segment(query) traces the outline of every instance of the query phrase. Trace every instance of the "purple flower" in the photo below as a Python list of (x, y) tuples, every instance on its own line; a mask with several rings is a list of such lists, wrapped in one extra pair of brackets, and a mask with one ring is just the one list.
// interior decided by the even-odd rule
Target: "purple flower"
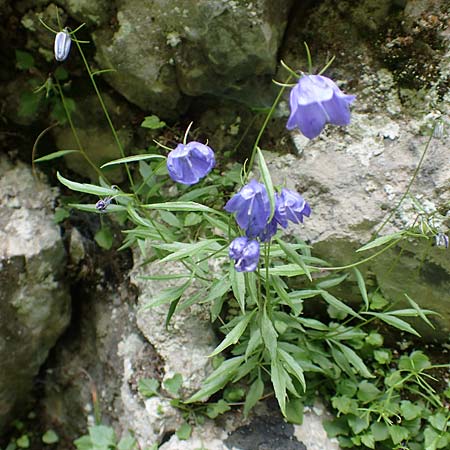
[(350, 120), (350, 115), (349, 106), (354, 100), (356, 96), (344, 94), (332, 80), (326, 77), (319, 75), (305, 75), (300, 78), (298, 82), (292, 89), (290, 95), (290, 105), (291, 113), (287, 123), (287, 129), (291, 130), (298, 127), (304, 135), (310, 139), (317, 137), (324, 127), (326, 123), (343, 126), (349, 124)]
[(241, 190), (230, 199), (225, 206), (225, 210), (231, 213), (236, 213), (236, 220), (240, 228), (246, 231), (247, 236), (251, 238), (259, 236), (266, 228), (270, 213), (270, 204), (268, 195), (265, 186), (254, 179), (240, 189)]
[(60, 62), (65, 60), (68, 56), (70, 51), (71, 45), (71, 38), (69, 34), (65, 28), (64, 30), (57, 33), (55, 38), (54, 45), (54, 49), (55, 59)]
[(277, 220), (276, 220), (274, 216), (273, 219), (268, 223), (264, 229), (258, 236), (262, 242), (267, 242), (276, 234), (278, 226)]
[(237, 272), (252, 272), (256, 270), (258, 264), (260, 253), (260, 246), (258, 242), (254, 240), (250, 240), (246, 237), (237, 237), (231, 243), (229, 249), (229, 255), (235, 262), (234, 266)]
[(288, 225), (288, 219), (296, 224), (303, 223), (303, 216), (309, 217), (311, 212), (309, 204), (305, 201), (301, 195), (294, 191), (282, 188), (281, 194), (276, 194), (276, 205), (274, 217), (277, 222), (285, 229)]
[(170, 177), (175, 181), (183, 184), (190, 185), (197, 183), (200, 179), (204, 177), (212, 170), (215, 165), (215, 159), (213, 150), (209, 147), (196, 141), (192, 141), (187, 144), (178, 144), (176, 148), (169, 153), (167, 160), (167, 167)]

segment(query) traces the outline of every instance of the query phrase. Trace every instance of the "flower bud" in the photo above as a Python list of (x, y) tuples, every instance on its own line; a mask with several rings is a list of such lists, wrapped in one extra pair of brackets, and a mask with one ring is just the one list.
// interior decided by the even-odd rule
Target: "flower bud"
[(250, 240), (246, 237), (238, 237), (231, 242), (229, 249), (229, 254), (230, 258), (234, 259), (235, 263), (235, 267), (236, 271), (241, 272), (252, 272), (256, 270), (258, 264), (260, 253), (260, 246), (258, 242), (254, 240)]
[(57, 33), (55, 38), (54, 45), (54, 49), (55, 59), (60, 62), (66, 60), (69, 54), (71, 45), (71, 38), (66, 28), (64, 30)]

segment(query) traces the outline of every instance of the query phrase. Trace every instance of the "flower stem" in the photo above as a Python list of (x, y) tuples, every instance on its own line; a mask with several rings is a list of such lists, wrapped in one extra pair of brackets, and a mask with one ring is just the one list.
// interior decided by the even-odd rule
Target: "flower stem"
[[(94, 78), (95, 76), (92, 71), (86, 58), (79, 42), (75, 38), (75, 42), (77, 46), (81, 56), (98, 99), (112, 133), (122, 158), (126, 157), (125, 156), (125, 152), (116, 130), (113, 124), (110, 116), (100, 92)], [(131, 173), (127, 164), (125, 164), (125, 169), (132, 189), (134, 192), (134, 183), (132, 178)]]
[[(252, 152), (248, 166), (248, 170), (244, 178), (244, 185), (248, 180), (249, 175), (253, 165), (254, 161), (261, 138), (282, 96), (287, 86), (282, 86), (269, 111), (258, 134), (252, 149)], [(292, 77), (291, 75), (286, 79), (285, 84), (288, 84)]]
[(100, 178), (107, 179), (104, 175), (94, 162), (91, 159), (85, 150), (81, 142), (73, 122), (71, 114), (67, 106), (65, 99), (65, 97), (58, 79), (55, 77), (56, 84), (59, 95), (68, 121), (74, 137), (76, 141), (78, 147), (81, 153), (90, 166), (93, 168)]
[(425, 157), (428, 151), (429, 147), (434, 135), (434, 133), (437, 123), (435, 123), (434, 127), (428, 140), (426, 144), (418, 164), (412, 176), (404, 193), (395, 207), (381, 225), (375, 232), (372, 238), (376, 237), (391, 219), (395, 213), (396, 213), (406, 197), (408, 195), (412, 185), (417, 177), (418, 173), (422, 166)]
[(310, 269), (315, 269), (321, 271), (337, 271), (351, 268), (356, 267), (365, 263), (375, 258), (397, 244), (403, 239), (403, 235), (401, 238), (395, 240), (390, 243), (385, 247), (371, 256), (351, 264), (346, 265), (342, 266), (330, 267), (326, 267), (310, 266)]

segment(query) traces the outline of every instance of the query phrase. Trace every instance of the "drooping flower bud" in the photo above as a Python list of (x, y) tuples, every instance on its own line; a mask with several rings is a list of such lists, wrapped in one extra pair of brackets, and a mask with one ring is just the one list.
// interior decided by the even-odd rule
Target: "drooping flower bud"
[(312, 139), (318, 136), (323, 129), (326, 123), (342, 126), (350, 124), (350, 115), (349, 106), (354, 100), (356, 96), (344, 94), (332, 80), (326, 77), (319, 75), (305, 75), (300, 78), (298, 82), (292, 89), (290, 95), (290, 116), (287, 123), (287, 129), (291, 130), (298, 127), (307, 138)]
[(106, 199), (101, 199), (96, 202), (95, 207), (98, 211), (102, 212), (106, 211), (106, 210), (109, 205), (111, 201), (111, 198), (109, 197), (104, 198)]
[(69, 54), (71, 46), (71, 38), (66, 28), (56, 34), (54, 45), (54, 49), (55, 59), (60, 62), (66, 60)]
[(180, 143), (175, 149), (170, 152), (167, 158), (167, 168), (170, 176), (173, 180), (182, 184), (191, 185), (197, 183), (211, 171), (215, 165), (215, 158), (213, 150), (209, 147), (196, 141), (192, 141), (185, 145)]
[(233, 240), (230, 245), (229, 250), (229, 254), (230, 258), (234, 259), (235, 263), (234, 268), (239, 272), (252, 272), (256, 270), (258, 264), (260, 253), (260, 246), (258, 242), (254, 240), (250, 240), (246, 237), (238, 237)]

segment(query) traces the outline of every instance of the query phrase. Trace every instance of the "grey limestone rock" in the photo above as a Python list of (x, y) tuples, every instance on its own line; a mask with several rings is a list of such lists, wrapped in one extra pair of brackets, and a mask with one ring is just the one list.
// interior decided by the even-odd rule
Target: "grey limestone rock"
[(117, 29), (113, 31), (106, 27), (96, 32), (94, 36), (97, 49), (97, 59), (103, 68), (113, 68), (118, 71), (107, 75), (110, 84), (129, 100), (142, 108), (163, 116), (177, 116), (187, 109), (189, 96), (208, 94), (220, 97), (230, 90), (236, 91), (236, 96), (242, 95), (242, 82), (255, 76), (270, 75), (274, 73), (278, 51), (287, 22), (287, 15), (292, 2), (288, 0), (275, 3), (265, 0), (237, 2), (220, 0), (180, 1), (173, 7), (168, 7), (167, 2), (161, 0), (151, 1), (128, 0), (117, 2)]
[(68, 324), (70, 317), (70, 298), (68, 286), (64, 281), (66, 257), (59, 230), (52, 220), (52, 209), (55, 193), (42, 182), (34, 179), (29, 168), (22, 164), (12, 165), (2, 157), (0, 161), (0, 356), (1, 363), (0, 378), (0, 430), (27, 403), (34, 378), (47, 357), (49, 351)]

